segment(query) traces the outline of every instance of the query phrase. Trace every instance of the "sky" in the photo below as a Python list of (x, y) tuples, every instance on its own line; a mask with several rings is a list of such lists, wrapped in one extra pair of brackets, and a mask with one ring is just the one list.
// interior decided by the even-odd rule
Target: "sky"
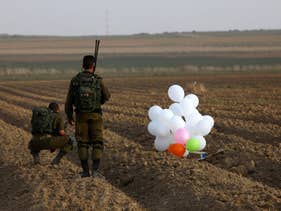
[(31, 35), (88, 35), (121, 34), (154, 33), (181, 31), (221, 31), (235, 29), (243, 30), (252, 29), (281, 29), (281, 0), (99, 0), (101, 1), (93, 0), (0, 0), (0, 33)]

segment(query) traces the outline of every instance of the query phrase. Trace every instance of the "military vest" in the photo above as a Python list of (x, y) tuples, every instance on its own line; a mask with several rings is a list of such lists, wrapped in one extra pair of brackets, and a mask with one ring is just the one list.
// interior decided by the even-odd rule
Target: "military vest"
[(75, 76), (72, 82), (73, 89), (74, 93), (74, 105), (76, 109), (76, 112), (81, 113), (91, 113), (101, 109), (101, 99), (102, 95), (101, 80), (102, 78), (94, 74), (93, 74), (82, 72)]

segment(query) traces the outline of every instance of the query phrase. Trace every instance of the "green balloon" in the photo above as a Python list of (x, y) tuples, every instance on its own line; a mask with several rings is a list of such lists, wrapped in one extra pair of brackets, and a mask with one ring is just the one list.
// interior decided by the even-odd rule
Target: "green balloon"
[(200, 142), (199, 140), (195, 138), (192, 138), (188, 140), (186, 145), (186, 149), (191, 152), (194, 152), (199, 150), (200, 146)]

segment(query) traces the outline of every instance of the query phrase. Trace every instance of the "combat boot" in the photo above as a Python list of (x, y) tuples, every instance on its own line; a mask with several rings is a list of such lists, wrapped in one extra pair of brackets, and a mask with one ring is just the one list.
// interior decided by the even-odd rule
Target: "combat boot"
[(92, 177), (96, 178), (105, 179), (105, 176), (103, 175), (102, 174), (99, 170), (95, 170), (97, 171), (93, 171), (92, 176)]
[(66, 153), (60, 150), (56, 157), (52, 160), (51, 164), (54, 165), (58, 165), (63, 157), (64, 157)]
[(100, 172), (98, 169), (100, 164), (100, 159), (95, 159), (97, 160), (93, 160), (93, 161), (92, 176), (97, 178), (101, 178), (103, 179), (105, 178)]
[(33, 158), (33, 164), (36, 165), (40, 164), (40, 158), (38, 153), (34, 154), (32, 154)]
[(81, 164), (83, 171), (80, 173), (81, 177), (90, 177), (89, 169), (88, 162), (87, 160), (81, 160)]

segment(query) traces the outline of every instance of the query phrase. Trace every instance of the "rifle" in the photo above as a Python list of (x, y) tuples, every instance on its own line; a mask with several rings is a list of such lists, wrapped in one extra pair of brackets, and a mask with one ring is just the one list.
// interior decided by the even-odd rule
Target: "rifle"
[(95, 40), (95, 52), (94, 53), (95, 61), (94, 66), (96, 71), (97, 64), (98, 54), (99, 52), (100, 40)]

